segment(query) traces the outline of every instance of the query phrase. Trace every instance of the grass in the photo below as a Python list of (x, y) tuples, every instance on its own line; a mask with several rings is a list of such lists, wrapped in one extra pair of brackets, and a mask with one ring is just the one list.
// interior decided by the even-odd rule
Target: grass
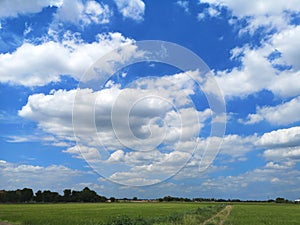
[(9, 221), (16, 224), (33, 225), (96, 225), (101, 224), (132, 225), (136, 224), (143, 225), (154, 224), (158, 225), (169, 224), (195, 224), (191, 222), (196, 220), (196, 224), (203, 221), (219, 211), (222, 207), (218, 204), (200, 203), (97, 203), (93, 204), (4, 204), (0, 205), (0, 220), (5, 221)]
[(230, 215), (226, 221), (225, 225), (257, 225), (300, 225), (300, 205), (292, 204), (234, 204)]
[[(226, 219), (224, 225), (300, 225), (300, 204), (283, 204), (241, 203), (236, 203), (232, 205), (230, 213), (228, 217), (219, 212), (224, 208), (224, 205), (209, 203), (102, 203), (88, 204), (84, 203), (76, 204), (0, 204), (0, 221), (9, 221), (15, 224), (26, 225), (187, 225), (202, 224), (205, 220), (207, 225), (214, 224), (218, 224), (222, 218)], [(212, 216), (218, 214), (221, 217)], [(207, 221), (211, 216), (212, 220)]]

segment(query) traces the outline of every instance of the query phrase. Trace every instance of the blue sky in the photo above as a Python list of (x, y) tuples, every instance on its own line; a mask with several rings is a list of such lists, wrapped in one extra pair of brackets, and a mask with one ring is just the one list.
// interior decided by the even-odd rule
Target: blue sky
[[(300, 23), (300, 5), (295, 1), (248, 1), (229, 0), (155, 1), (129, 0), (99, 1), (69, 0), (25, 1), (5, 0), (0, 3), (0, 189), (32, 188), (36, 191), (40, 189), (49, 189), (61, 192), (65, 188), (79, 189), (88, 186), (102, 195), (121, 197), (157, 198), (167, 195), (189, 197), (206, 197), (252, 199), (264, 199), (282, 197), (293, 199), (300, 197)], [(213, 86), (207, 79), (201, 80), (203, 69), (186, 71), (173, 65), (145, 60), (147, 56), (139, 46), (139, 41), (152, 40), (171, 42), (190, 50), (203, 60), (210, 69)], [(218, 114), (206, 95), (217, 89), (226, 106), (226, 114)], [(100, 87), (101, 79), (114, 69), (112, 61), (125, 65), (105, 81), (104, 86)], [(221, 121), (226, 127), (220, 136), (211, 132), (213, 121)], [(139, 63), (127, 64), (133, 59), (144, 59)], [(210, 165), (206, 170), (200, 170), (206, 163)], [(102, 71), (92, 70), (98, 66)], [(96, 81), (92, 76), (96, 74)]]

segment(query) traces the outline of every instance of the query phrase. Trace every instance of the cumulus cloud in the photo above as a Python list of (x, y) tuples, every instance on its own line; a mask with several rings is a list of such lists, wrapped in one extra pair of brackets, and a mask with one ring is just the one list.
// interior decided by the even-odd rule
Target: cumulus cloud
[(249, 152), (254, 150), (255, 148), (254, 144), (258, 137), (256, 135), (243, 137), (238, 135), (225, 135), (220, 149), (220, 153), (223, 154), (225, 154), (237, 159), (241, 157), (243, 157)]
[(110, 18), (112, 15), (112, 13), (109, 8), (107, 4), (101, 4), (94, 0), (90, 1), (83, 2), (80, 0), (63, 0), (63, 4), (59, 7), (55, 15), (55, 16), (58, 21), (62, 21), (72, 23), (76, 25), (87, 26), (85, 25), (94, 24), (104, 24), (109, 23)]
[(101, 157), (97, 149), (98, 148), (83, 146), (82, 144), (81, 146), (77, 145), (72, 147), (71, 147), (65, 150), (63, 150), (64, 153), (68, 153), (73, 155), (75, 157), (81, 159), (85, 159), (92, 162), (98, 162)]
[(145, 3), (141, 0), (114, 0), (116, 4), (118, 9), (123, 16), (134, 20), (139, 21), (143, 20), (144, 13), (145, 9)]
[(267, 147), (278, 147), (276, 148), (283, 147), (291, 147), (300, 146), (300, 127), (292, 127), (290, 128), (284, 129), (280, 129), (276, 130), (263, 134), (261, 138), (257, 141), (257, 145)]
[[(298, 13), (300, 10), (300, 6), (293, 2), (287, 3), (282, 0), (276, 2), (270, 1), (253, 1), (245, 3), (234, 0), (217, 1), (213, 0), (201, 0), (200, 3), (210, 3), (209, 8), (222, 9), (220, 8), (225, 7), (232, 11), (233, 16), (235, 16), (239, 19), (245, 19), (248, 23), (244, 31), (254, 32), (259, 28), (264, 28), (263, 30), (273, 29), (273, 33), (260, 42), (260, 47), (246, 45), (232, 49), (232, 55), (231, 59), (239, 63), (239, 66), (221, 71), (215, 71), (216, 75), (216, 80), (227, 98), (236, 97), (244, 97), (267, 89), (277, 96), (284, 97), (294, 97), (300, 94), (299, 84), (300, 80), (299, 75), (299, 56), (300, 48), (298, 40), (300, 33), (300, 27), (289, 24), (293, 13)], [(205, 13), (200, 13), (198, 18), (203, 19), (208, 15), (213, 17), (213, 14)], [(257, 116), (251, 115), (253, 121), (261, 119)], [(276, 52), (277, 56), (273, 57)]]
[[(128, 173), (138, 171), (136, 179), (132, 180), (130, 184), (135, 180), (140, 180), (141, 176), (145, 179), (141, 185), (164, 178), (165, 179), (172, 175), (188, 161), (197, 145), (197, 138), (206, 121), (212, 118), (214, 114), (209, 108), (202, 111), (197, 111), (190, 96), (195, 94), (195, 86), (192, 82), (191, 76), (199, 75), (199, 71), (186, 71), (188, 72), (154, 78), (150, 77), (141, 78), (131, 83), (130, 87), (123, 88), (119, 85), (114, 83), (100, 90), (84, 89), (51, 91), (48, 95), (44, 94), (34, 94), (29, 96), (27, 104), (19, 112), (20, 116), (37, 122), (39, 128), (45, 132), (52, 135), (61, 141), (65, 140), (74, 143), (74, 130), (77, 140), (77, 146), (68, 148), (64, 152), (86, 160), (96, 168), (100, 170), (101, 174), (117, 182), (126, 181), (120, 178), (118, 168), (126, 165), (126, 170), (121, 172)], [(189, 142), (191, 149), (182, 148), (184, 142)], [(158, 171), (155, 178), (154, 171)]]
[(298, 170), (294, 170), (292, 167), (276, 164), (270, 164), (269, 162), (266, 166), (233, 176), (232, 175), (226, 176), (221, 176), (214, 178), (210, 178), (203, 181), (200, 185), (202, 192), (212, 193), (208, 190), (213, 190), (219, 195), (223, 196), (227, 196), (231, 198), (240, 198), (241, 195), (245, 195), (249, 199), (261, 199), (274, 198), (274, 199), (278, 196), (284, 196), (287, 198), (295, 196), (298, 192), (299, 188), (298, 187), (300, 180), (299, 178), (300, 174)]
[(295, 165), (295, 161), (299, 162), (300, 160), (300, 148), (298, 145), (297, 147), (283, 148), (273, 149), (269, 149), (265, 151), (264, 151), (263, 155), (266, 159), (271, 160), (273, 160), (277, 162), (285, 161), (286, 162), (285, 165), (290, 167), (294, 165)]
[(264, 134), (259, 138), (255, 144), (259, 147), (263, 147), (265, 149), (262, 155), (268, 162), (265, 167), (268, 169), (279, 170), (285, 170), (289, 169), (294, 168), (296, 164), (300, 161), (300, 127), (291, 127), (291, 128), (275, 130)]
[(281, 53), (281, 57), (276, 60), (275, 63), (282, 64), (292, 65), (295, 70), (299, 70), (300, 68), (300, 63), (298, 59), (299, 59), (300, 55), (299, 51), (300, 47), (299, 39), (300, 37), (300, 26), (293, 26), (289, 27), (283, 31), (275, 34), (272, 38), (272, 44), (276, 49), (278, 51)]
[(62, 165), (39, 166), (35, 165), (21, 164), (16, 164), (1, 160), (0, 161), (0, 177), (1, 183), (0, 189), (14, 189), (28, 187), (34, 188), (35, 190), (40, 189), (50, 189), (60, 191), (64, 188), (72, 186), (76, 184), (76, 179), (80, 178), (82, 179), (84, 172), (78, 170), (74, 170), (69, 168)]
[[(246, 96), (253, 93), (257, 92), (267, 87), (275, 74), (275, 70), (265, 56), (265, 52), (256, 50), (246, 47), (238, 50), (242, 55), (240, 59), (241, 61), (241, 67), (236, 67), (231, 70), (219, 71), (217, 73), (216, 79), (220, 87), (225, 95), (229, 97), (236, 96)], [(237, 50), (233, 51), (235, 55)]]
[[(294, 97), (300, 94), (300, 89), (297, 87), (300, 81), (298, 60), (294, 60), (298, 53), (300, 48), (296, 39), (299, 35), (299, 27), (291, 27), (272, 36), (258, 48), (252, 48), (247, 45), (240, 48), (234, 48), (231, 52), (232, 56), (231, 59), (234, 60), (239, 61), (240, 65), (236, 67), (222, 71), (215, 71), (216, 79), (225, 96), (228, 98), (237, 97), (244, 97), (267, 89), (277, 96), (284, 97)], [(274, 58), (270, 57), (275, 52), (280, 55)], [(292, 68), (283, 69), (288, 66)], [(259, 118), (253, 118), (254, 120)]]
[(265, 120), (272, 124), (279, 125), (287, 125), (295, 122), (300, 121), (300, 113), (299, 115), (300, 107), (300, 97), (299, 97), (292, 99), (292, 100), (276, 106), (272, 107), (264, 106), (266, 107), (258, 107), (256, 111), (256, 114), (249, 114), (247, 118), (248, 120), (244, 123), (248, 124), (252, 124), (260, 122), (260, 121)]
[(59, 7), (63, 5), (63, 0), (47, 0), (43, 1), (37, 0), (29, 0), (25, 1), (15, 0), (2, 0), (4, 1), (0, 1), (0, 18), (7, 17), (15, 17), (20, 14), (35, 13), (41, 12), (44, 7), (52, 6)]
[(253, 32), (262, 26), (270, 29), (274, 28), (278, 30), (284, 29), (288, 25), (290, 18), (288, 12), (299, 12), (300, 8), (299, 4), (295, 2), (287, 2), (283, 0), (279, 0), (275, 2), (271, 0), (261, 1), (254, 1), (242, 2), (238, 0), (226, 0), (222, 1), (214, 0), (200, 0), (199, 3), (207, 3), (213, 6), (216, 6), (220, 8), (224, 7), (228, 9), (232, 12), (233, 16), (235, 16), (239, 19), (247, 19), (249, 25), (246, 28), (247, 31)]
[(5, 0), (0, 2), (0, 17), (15, 17), (21, 14), (36, 13), (41, 12), (43, 8), (48, 7), (57, 7), (57, 11), (55, 14), (56, 19), (60, 21), (69, 22), (78, 25), (86, 26), (92, 23), (95, 24), (104, 24), (108, 23), (112, 13), (109, 8), (107, 4), (101, 4), (93, 0), (89, 1), (75, 0), (47, 0), (43, 1), (35, 0), (29, 0), (20, 2), (19, 0)]
[(37, 86), (42, 86), (52, 82), (58, 82), (61, 75), (69, 75), (79, 80), (86, 70), (98, 59), (105, 54), (122, 45), (131, 44), (133, 41), (124, 37), (119, 33), (110, 33), (106, 34), (102, 34), (97, 36), (97, 41), (90, 43), (84, 43), (82, 40), (71, 35), (66, 35), (66, 38), (60, 42), (58, 41), (45, 41), (44, 43), (37, 45), (29, 43), (25, 43), (11, 53), (4, 53), (0, 54), (0, 82), (28, 86), (28, 87)]
[[(140, 164), (132, 168), (128, 171), (122, 171), (112, 174), (109, 178), (116, 182), (125, 183), (129, 185), (137, 185), (139, 186), (148, 185), (161, 182), (177, 173), (177, 172), (184, 167), (192, 155), (190, 153), (178, 151), (173, 151), (169, 153), (164, 154), (158, 151), (143, 153), (133, 152), (129, 155), (120, 153), (118, 152), (118, 158), (121, 157), (128, 164), (138, 161)], [(151, 163), (144, 163), (146, 162), (153, 162)]]

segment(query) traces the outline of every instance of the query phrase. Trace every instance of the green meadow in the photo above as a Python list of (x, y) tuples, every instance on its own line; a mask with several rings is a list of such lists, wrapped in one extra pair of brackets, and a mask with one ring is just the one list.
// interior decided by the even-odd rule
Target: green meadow
[(230, 205), (226, 205), (217, 203), (69, 203), (67, 204), (0, 204), (0, 221), (4, 221), (9, 224), (32, 225), (128, 225), (178, 225), (182, 224), (187, 225), (197, 225), (201, 224), (208, 225), (215, 225), (219, 224), (230, 225), (300, 225), (300, 205), (292, 204), (284, 204), (244, 203), (235, 203)]
[(262, 204), (264, 203), (258, 204), (243, 203), (241, 204), (234, 204), (231, 212), (224, 225), (300, 225), (300, 204)]

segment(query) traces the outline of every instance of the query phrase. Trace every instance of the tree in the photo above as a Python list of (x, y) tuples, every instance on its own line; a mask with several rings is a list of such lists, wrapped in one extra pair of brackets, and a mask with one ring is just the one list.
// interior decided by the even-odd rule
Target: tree
[(285, 199), (280, 197), (277, 197), (275, 201), (277, 203), (286, 203), (289, 201)]
[(86, 187), (82, 190), (81, 195), (81, 200), (84, 202), (97, 202), (99, 199), (99, 197), (96, 192), (91, 190), (87, 187)]
[(111, 202), (116, 202), (116, 198), (115, 197), (111, 197), (109, 198)]
[(71, 201), (72, 192), (71, 189), (65, 189), (64, 192), (64, 196), (63, 197), (64, 201), (69, 202)]
[(28, 202), (32, 200), (33, 200), (33, 190), (28, 188), (23, 188), (25, 189), (20, 190), (20, 195), (21, 193), (20, 200), (22, 202)]

